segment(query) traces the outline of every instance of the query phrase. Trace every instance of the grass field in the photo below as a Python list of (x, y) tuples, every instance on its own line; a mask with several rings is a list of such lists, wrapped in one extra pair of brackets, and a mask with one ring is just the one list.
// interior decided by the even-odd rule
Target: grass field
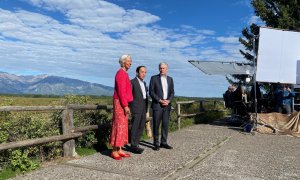
[[(60, 105), (64, 105), (66, 98), (66, 96), (52, 96), (32, 95), (0, 95), (0, 105), (23, 106), (35, 106)], [(112, 104), (112, 97), (104, 96), (85, 96), (83, 97), (87, 97), (89, 105), (90, 104)]]

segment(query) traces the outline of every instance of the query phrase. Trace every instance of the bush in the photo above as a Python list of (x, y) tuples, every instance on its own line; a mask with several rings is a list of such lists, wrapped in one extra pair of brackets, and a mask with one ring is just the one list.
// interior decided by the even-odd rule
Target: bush
[[(59, 134), (59, 130), (58, 125), (49, 118), (49, 114), (44, 114), (28, 112), (24, 113), (16, 112), (18, 113), (2, 113), (0, 117), (1, 118), (0, 123), (0, 143), (7, 142), (14, 142), (29, 139), (39, 138), (51, 136)], [(15, 170), (20, 170), (21, 172), (25, 172), (29, 170), (35, 169), (39, 163), (33, 161), (32, 159), (35, 159), (35, 161), (42, 161), (54, 158), (62, 154), (61, 144), (57, 142), (47, 144), (25, 148), (21, 150), (8, 150), (0, 152), (0, 162), (1, 166), (11, 166)]]
[[(87, 132), (86, 134), (76, 140), (76, 147), (79, 147), (94, 148), (99, 151), (103, 149), (107, 149), (106, 143), (107, 143), (109, 138), (110, 132), (111, 121), (112, 117), (111, 113), (106, 112), (106, 110), (96, 110), (98, 111), (92, 110), (93, 111), (77, 110), (79, 111), (74, 111), (73, 118), (75, 127), (80, 127), (92, 125), (98, 125), (98, 130), (96, 131)], [(91, 97), (87, 96), (83, 96), (67, 95), (63, 103), (66, 105), (69, 104), (87, 104), (92, 100)], [(62, 118), (61, 117), (61, 113), (60, 115), (56, 117)], [(61, 119), (59, 120), (61, 123)]]
[[(22, 141), (22, 140), (46, 137), (62, 134), (61, 116), (63, 111), (57, 111), (55, 112), (0, 112), (0, 143)], [(37, 168), (41, 161), (52, 159), (62, 155), (62, 144), (59, 142), (53, 142), (37, 146), (27, 147), (15, 150), (6, 150), (0, 152), (0, 171), (6, 168), (3, 167), (11, 167), (13, 170), (23, 172)], [(95, 111), (87, 113), (83, 112), (75, 112), (74, 123), (79, 126), (84, 125), (97, 124), (97, 120), (88, 117), (92, 114), (89, 113), (95, 114), (100, 113)], [(81, 146), (91, 146), (96, 142), (95, 133), (91, 132), (78, 141)], [(65, 103), (76, 103), (87, 104), (90, 97), (67, 96), (63, 101)], [(1, 106), (8, 105), (12, 105), (10, 99), (1, 102)], [(93, 118), (98, 118), (99, 116), (94, 115)], [(104, 118), (108, 117), (101, 114), (101, 116)]]
[(195, 122), (196, 124), (203, 123), (210, 123), (216, 120), (224, 118), (225, 114), (224, 112), (220, 111), (208, 111), (202, 114), (198, 114), (200, 115), (195, 116)]
[(14, 171), (19, 170), (24, 173), (25, 172), (36, 169), (39, 166), (38, 163), (35, 162), (29, 159), (29, 153), (30, 153), (28, 149), (22, 151), (20, 150), (16, 150), (12, 151), (10, 161), (11, 166)]

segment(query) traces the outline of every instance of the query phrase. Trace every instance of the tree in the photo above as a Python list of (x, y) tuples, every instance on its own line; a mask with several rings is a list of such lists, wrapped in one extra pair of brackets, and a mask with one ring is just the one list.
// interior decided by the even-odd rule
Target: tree
[[(255, 24), (251, 24), (250, 28), (244, 28), (242, 31), (242, 33), (245, 38), (246, 39), (241, 38), (240, 36), (239, 41), (244, 46), (246, 51), (240, 50), (240, 52), (247, 61), (252, 64), (254, 59), (253, 52), (252, 54), (253, 48), (253, 37), (259, 34), (259, 26), (258, 26)], [(235, 81), (231, 79), (228, 77), (226, 77), (228, 81), (232, 84), (241, 85), (241, 84), (245, 84), (245, 78), (249, 75), (232, 75), (233, 78), (239, 81)], [(258, 41), (255, 41), (256, 52), (257, 54)]]
[(263, 21), (266, 23), (266, 26), (276, 28), (291, 30), (300, 31), (300, 0), (252, 0), (252, 4), (255, 10), (255, 14)]
[[(289, 30), (300, 31), (300, 0), (252, 0), (251, 3), (254, 9), (255, 14), (264, 22), (266, 26), (274, 28), (286, 29)], [(245, 47), (245, 50), (240, 50), (240, 52), (243, 56), (249, 63), (253, 63), (254, 60), (253, 55), (253, 42), (254, 36), (259, 34), (259, 27), (255, 24), (251, 24), (249, 28), (247, 27), (242, 30), (243, 39), (241, 36), (238, 41)], [(239, 81), (235, 81), (227, 77), (227, 79), (230, 83), (237, 84), (244, 84), (245, 75), (234, 75), (233, 78)], [(259, 50), (257, 49), (258, 45), (258, 38), (255, 41), (255, 54)], [(255, 62), (256, 64), (256, 59)]]

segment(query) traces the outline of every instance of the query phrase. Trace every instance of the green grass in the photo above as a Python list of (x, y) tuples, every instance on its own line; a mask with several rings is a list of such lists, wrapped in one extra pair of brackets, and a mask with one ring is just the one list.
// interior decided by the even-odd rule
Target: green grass
[(4, 168), (0, 173), (0, 180), (3, 180), (11, 178), (16, 177), (17, 173), (17, 172), (14, 171), (10, 168)]
[(83, 147), (79, 148), (76, 148), (76, 153), (77, 151), (78, 155), (82, 156), (80, 157), (91, 155), (96, 153), (97, 152), (95, 149), (85, 148), (81, 148)]
[(195, 125), (194, 119), (192, 118), (182, 118), (181, 121), (180, 125), (182, 129), (183, 128), (188, 127), (194, 125)]
[[(21, 172), (17, 171), (13, 171), (11, 168), (7, 167), (3, 169), (0, 173), (0, 180), (4, 180), (15, 177)], [(76, 148), (76, 152), (82, 157), (94, 154), (96, 153), (96, 150), (95, 149), (83, 148)]]
[(141, 140), (148, 140), (149, 138), (146, 133), (144, 129), (142, 136), (141, 135)]
[[(39, 95), (35, 96), (31, 95), (33, 96), (27, 95), (29, 96), (24, 96), (2, 95), (0, 93), (0, 102), (1, 102), (6, 104), (3, 105), (20, 106), (38, 106), (57, 105), (63, 105), (63, 102), (65, 97), (63, 96), (55, 96), (51, 97)], [(86, 96), (90, 98), (89, 102), (86, 104), (106, 104), (111, 105), (112, 103), (112, 97), (108, 96)], [(0, 103), (0, 104), (1, 106), (2, 104)]]

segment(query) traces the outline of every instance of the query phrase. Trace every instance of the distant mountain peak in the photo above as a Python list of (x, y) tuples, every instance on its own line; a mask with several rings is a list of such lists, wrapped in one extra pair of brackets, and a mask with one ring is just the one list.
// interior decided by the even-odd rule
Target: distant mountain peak
[(90, 95), (113, 95), (113, 88), (111, 87), (95, 83), (91, 83), (89, 82), (76, 79), (69, 78), (56, 76), (52, 76), (45, 74), (39, 75), (33, 76), (35, 75), (23, 75), (19, 76), (17, 75), (4, 72), (0, 72), (0, 93), (5, 94), (34, 94), (57, 95), (71, 94)]

